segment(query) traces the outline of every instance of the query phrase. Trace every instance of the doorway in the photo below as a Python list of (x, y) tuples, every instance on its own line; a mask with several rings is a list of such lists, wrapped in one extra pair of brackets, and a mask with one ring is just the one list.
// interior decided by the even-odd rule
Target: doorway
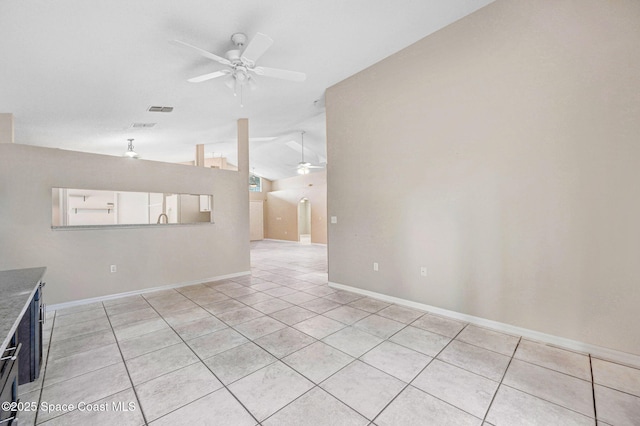
[(301, 198), (298, 204), (298, 241), (302, 244), (311, 244), (311, 204), (308, 198)]

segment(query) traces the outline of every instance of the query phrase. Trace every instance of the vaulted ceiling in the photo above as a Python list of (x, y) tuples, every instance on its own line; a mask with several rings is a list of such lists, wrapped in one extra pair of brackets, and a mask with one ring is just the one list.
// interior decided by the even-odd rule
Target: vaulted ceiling
[[(326, 160), (326, 145), (323, 90), (487, 4), (493, 0), (266, 0), (111, 0), (103, 3), (78, 0), (0, 0), (0, 112), (14, 113), (16, 143), (120, 156), (126, 150), (128, 138), (133, 138), (135, 148), (144, 159), (173, 162), (193, 161), (197, 144), (205, 144), (206, 155), (226, 156), (234, 163), (237, 118), (249, 118), (251, 163), (255, 173), (274, 180), (294, 175), (301, 155), (300, 132), (304, 131), (305, 160), (318, 164)], [(233, 47), (229, 37), (235, 32), (245, 32), (250, 40), (260, 31), (275, 41), (258, 61), (259, 65), (303, 72), (308, 76), (303, 83), (256, 76), (257, 89), (243, 92), (243, 107), (221, 78), (193, 84), (186, 79), (226, 68), (171, 40), (180, 40), (222, 56)], [(172, 113), (148, 112), (149, 106), (172, 106)], [(133, 123), (156, 123), (154, 127), (133, 128)]]

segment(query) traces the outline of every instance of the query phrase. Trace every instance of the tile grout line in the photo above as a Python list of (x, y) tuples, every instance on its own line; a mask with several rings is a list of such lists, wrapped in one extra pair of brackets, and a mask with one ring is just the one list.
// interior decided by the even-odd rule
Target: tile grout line
[[(295, 398), (284, 406), (279, 409), (263, 420), (265, 421), (272, 417), (287, 407), (292, 404), (303, 396), (312, 391), (313, 389), (318, 388), (335, 398), (338, 401), (344, 405), (360, 415), (364, 418), (368, 420), (366, 416), (363, 415), (345, 402), (337, 398), (328, 391), (321, 387), (308, 377), (304, 374), (292, 366), (283, 361), (283, 357), (284, 358), (302, 350), (318, 342), (325, 344), (333, 348), (333, 347), (322, 341), (322, 339), (317, 339), (317, 338), (297, 329), (291, 325), (283, 323), (288, 327), (314, 339), (314, 341), (292, 352), (281, 357), (276, 357), (270, 352), (259, 344), (255, 340), (249, 339), (250, 342), (256, 345), (270, 354), (276, 358), (276, 361), (269, 364), (256, 370), (257, 372), (261, 369), (274, 364), (279, 361), (283, 363), (287, 367), (291, 369), (304, 378), (313, 384), (313, 386), (302, 394)], [(323, 380), (322, 382), (326, 381), (330, 377), (334, 375), (354, 362), (357, 358), (345, 353), (347, 355), (354, 359), (338, 370)], [(313, 311), (309, 311), (316, 314), (313, 318), (320, 316), (325, 316), (322, 314), (320, 314)], [(350, 325), (346, 325), (346, 326), (339, 330), (324, 337), (327, 337), (332, 334), (334, 334)], [(293, 304), (292, 308), (293, 307), (299, 307), (303, 309), (299, 304)], [(273, 318), (270, 313), (264, 315)], [(254, 372), (250, 373), (242, 378), (246, 377), (251, 374), (256, 373)], [(241, 377), (232, 383), (234, 383), (242, 379)], [(269, 334), (276, 333), (282, 330), (282, 329), (274, 332)], [(276, 296), (275, 296), (273, 297), (283, 300)], [(268, 336), (270, 334), (265, 335), (260, 337)], [(341, 352), (338, 348), (334, 348), (335, 349)], [(298, 322), (303, 322), (307, 320), (303, 320)], [(319, 299), (321, 297), (315, 296)], [(341, 304), (341, 306), (347, 306), (345, 305)], [(280, 311), (276, 311), (272, 313), (279, 312)], [(259, 424), (263, 424), (260, 421)]]
[[(552, 404), (556, 406), (573, 412), (586, 417), (590, 418), (592, 417), (573, 408), (568, 407), (557, 402), (550, 400), (515, 387), (515, 386), (502, 383), (506, 374), (506, 370), (500, 382), (500, 386), (504, 386), (545, 402)], [(516, 351), (521, 341), (526, 339), (520, 336), (520, 340), (514, 351), (511, 359), (507, 367), (507, 370), (510, 365), (512, 360), (514, 360), (540, 368), (575, 379), (587, 382), (589, 381), (561, 371), (556, 370), (543, 366), (521, 359), (515, 357)], [(593, 419), (596, 420), (595, 413), (595, 395), (593, 396), (594, 402), (594, 415)], [(590, 369), (591, 367), (591, 356), (588, 354), (590, 362)], [(592, 379), (592, 391), (594, 385)]]
[[(116, 364), (112, 364), (110, 365), (104, 366), (91, 371), (86, 372), (77, 376), (71, 377), (61, 381), (54, 383), (49, 386), (54, 386), (62, 383), (66, 381), (74, 379), (109, 367)], [(47, 422), (57, 418), (61, 418), (63, 416), (71, 413), (77, 411), (77, 407), (76, 409), (69, 411), (64, 412), (46, 421)], [(43, 385), (40, 391), (40, 398), (45, 387), (44, 384), (44, 380), (46, 377), (46, 371), (48, 367), (48, 362), (50, 351), (47, 351), (47, 363), (45, 369), (45, 377), (43, 377)], [(58, 316), (56, 312), (54, 315), (54, 324), (52, 325), (51, 334), (49, 345), (50, 346), (53, 334), (53, 328), (55, 325), (55, 318)], [(101, 310), (105, 311), (105, 315), (108, 321), (108, 316), (104, 307), (105, 306), (101, 306)], [(118, 392), (111, 394), (99, 399), (103, 399), (114, 395), (118, 393)], [(94, 334), (92, 333), (86, 333), (85, 335)], [(101, 331), (105, 331), (110, 329), (106, 329), (104, 330), (98, 330)], [(37, 414), (36, 416), (36, 422), (37, 420)], [(67, 340), (66, 338), (62, 340)]]
[[(392, 334), (388, 337), (384, 339), (379, 343), (374, 346), (361, 355), (357, 357), (355, 357), (325, 342), (321, 339), (317, 339), (317, 341), (326, 344), (335, 349), (353, 358), (353, 360), (330, 375), (321, 382), (322, 383), (328, 380), (332, 377), (352, 364), (356, 361), (360, 361), (360, 362), (396, 379), (402, 381), (402, 380), (380, 369), (375, 366), (371, 365), (360, 359), (360, 358), (380, 345), (385, 342), (391, 342), (410, 350), (415, 351), (415, 349), (409, 348), (403, 345), (390, 341), (389, 339), (398, 333), (410, 326), (412, 323), (408, 324), (397, 321), (405, 326)], [(353, 407), (352, 407), (344, 401), (334, 395), (329, 391), (321, 387), (320, 384), (314, 386), (319, 388), (326, 392), (344, 405), (348, 407), (366, 419), (370, 421), (370, 424), (373, 424), (373, 421), (396, 399), (406, 388), (410, 386), (412, 381), (427, 368), (436, 357), (469, 325), (468, 322), (453, 338), (448, 336), (442, 336), (450, 339), (451, 340), (433, 357), (423, 353), (416, 351), (417, 352), (433, 359), (426, 364), (414, 378), (403, 387), (398, 393), (374, 418), (374, 420), (370, 420), (363, 414)], [(434, 398), (439, 400), (446, 404), (451, 406), (474, 417), (478, 418), (477, 417), (461, 408), (441, 399), (438, 397), (418, 389), (418, 390), (427, 394)], [(349, 327), (353, 327), (353, 324), (350, 324), (342, 329), (328, 335), (325, 338), (337, 333), (345, 328)], [(291, 368), (315, 384), (312, 380), (309, 379), (303, 374), (287, 364)], [(379, 337), (358, 328), (354, 327), (358, 330), (375, 337)], [(369, 312), (370, 315), (361, 319), (361, 320), (378, 313), (379, 311), (375, 312)], [(392, 318), (382, 317), (387, 319), (394, 320)], [(348, 304), (344, 304), (341, 306), (348, 306)], [(425, 315), (424, 314), (419, 317), (416, 320)], [(323, 315), (322, 313), (317, 315)], [(282, 408), (283, 410), (286, 406)]]
[(586, 382), (590, 382), (593, 381), (568, 373), (564, 371), (560, 371), (553, 368), (542, 365), (536, 363), (531, 361), (518, 358), (512, 357), (522, 363), (532, 366), (568, 377)]
[(593, 404), (594, 414), (594, 418), (596, 421), (596, 425), (597, 423), (597, 418), (598, 420), (596, 403), (595, 390), (595, 384), (593, 372), (592, 358), (590, 353), (589, 355), (589, 362), (591, 377), (592, 392)]
[[(164, 317), (157, 311), (153, 305), (150, 306), (154, 309), (162, 319), (180, 339), (183, 343), (196, 357), (211, 373), (227, 392), (234, 398), (257, 423), (258, 424), (262, 424), (251, 412), (227, 386), (209, 367), (204, 361), (183, 338), (173, 327), (172, 325), (168, 323)], [(172, 411), (160, 417), (163, 417), (180, 409), (194, 402), (196, 400), (193, 400), (180, 407), (179, 407)], [(223, 388), (219, 388), (201, 397), (204, 397), (213, 393)], [(193, 303), (197, 303), (189, 298)], [(201, 398), (197, 398), (197, 400)]]
[[(269, 420), (271, 418), (288, 407), (289, 406), (301, 398), (315, 389), (318, 388), (325, 392), (329, 393), (323, 389), (317, 384), (316, 384), (305, 376), (302, 377), (304, 377), (311, 382), (315, 386), (313, 386), (309, 389), (273, 413), (264, 419), (263, 422)], [(343, 401), (337, 400), (339, 401), (345, 405), (346, 405)], [(262, 422), (259, 422), (261, 426)], [(352, 408), (348, 406), (347, 404), (347, 407)], [(297, 370), (293, 370), (297, 372)], [(300, 375), (301, 373), (298, 372)]]
[[(565, 409), (586, 417), (591, 418), (589, 415), (583, 413), (572, 408), (567, 407), (559, 403), (543, 398), (539, 396), (517, 388), (513, 386), (502, 383), (506, 374), (506, 369), (499, 386), (504, 386), (530, 396), (537, 399), (541, 400), (554, 405), (561, 408)], [(570, 377), (581, 380), (586, 381), (586, 380), (561, 372), (535, 364), (519, 359), (515, 358), (515, 350), (512, 358), (522, 362), (542, 368), (546, 369), (553, 372), (563, 374)], [(594, 397), (594, 415), (595, 416), (595, 395)], [(520, 341), (516, 347), (516, 351), (520, 343)], [(595, 421), (597, 419), (594, 417), (593, 420)], [(519, 340), (523, 340), (522, 336)], [(511, 360), (509, 364), (511, 364)], [(593, 389), (593, 383), (592, 386)], [(495, 394), (494, 397), (495, 400)]]
[[(42, 395), (45, 384), (46, 373), (49, 366), (50, 345), (51, 345), (53, 333), (53, 329), (55, 325), (56, 311), (54, 311), (54, 315), (52, 321), (53, 321), (49, 335), (49, 340), (47, 346), (48, 346), (47, 353), (47, 358), (46, 356), (44, 371), (42, 371), (42, 384), (39, 390), (38, 400), (38, 404), (34, 418), (34, 425), (38, 424), (38, 416), (40, 412), (39, 408), (42, 401)], [(46, 317), (46, 310), (45, 312), (45, 319)]]
[(106, 308), (103, 303), (103, 308), (107, 317), (107, 319), (111, 328), (111, 331), (113, 335), (124, 366), (131, 385), (131, 388), (137, 401), (145, 425), (148, 425), (148, 422), (138, 395), (130, 374), (129, 369), (126, 363), (120, 346), (120, 342), (115, 334), (115, 332), (112, 325), (111, 320), (107, 312)]
[[(501, 380), (498, 389), (502, 386), (510, 388), (522, 393), (549, 403), (562, 408), (576, 413), (586, 417), (591, 417), (572, 408), (567, 407), (558, 403), (541, 397), (509, 385), (503, 383), (504, 378), (511, 363), (511, 361), (515, 359), (521, 362), (528, 364), (570, 377), (585, 381), (585, 380), (575, 376), (546, 367), (535, 364), (531, 362), (515, 358), (515, 355), (522, 340), (527, 340), (520, 336), (519, 340), (514, 350), (509, 363)], [(485, 415), (485, 421), (486, 423), (486, 418), (497, 393), (497, 389), (494, 395)], [(589, 353), (590, 365), (591, 368), (591, 357)], [(594, 397), (594, 407), (595, 405), (595, 395)], [(594, 415), (595, 413), (595, 406), (594, 408)]]
[(493, 395), (491, 401), (486, 410), (485, 414), (483, 418), (483, 423), (487, 421), (487, 417), (494, 402), (497, 394), (499, 390), (503, 383), (504, 379), (515, 356), (515, 354), (522, 340), (522, 337), (519, 337), (518, 341), (514, 349), (509, 361), (496, 390)]
[[(368, 420), (368, 418), (354, 408), (349, 405), (344, 401), (336, 397), (309, 378), (301, 372), (296, 369), (285, 362), (282, 359), (292, 354), (304, 349), (313, 344), (319, 342), (326, 344), (322, 339), (318, 339), (315, 337), (303, 332), (303, 331), (297, 329), (291, 325), (284, 323), (286, 326), (304, 334), (315, 340), (311, 343), (291, 353), (279, 358), (275, 356), (276, 360), (273, 362), (262, 368), (272, 365), (279, 361), (283, 363), (287, 367), (291, 369), (314, 385), (311, 388), (288, 403), (275, 412), (270, 415), (263, 420), (265, 421), (275, 415), (279, 412), (283, 410), (287, 407), (306, 394), (312, 391), (313, 389), (318, 388), (335, 398), (338, 401), (355, 412), (362, 416), (363, 418)], [(348, 355), (354, 359), (348, 363), (344, 366), (326, 378), (322, 382), (327, 380), (331, 377), (351, 364), (359, 358), (353, 357), (337, 348), (333, 348)], [(262, 347), (259, 343), (255, 342), (255, 340), (249, 339), (249, 343), (250, 342), (256, 345), (269, 353), (273, 356), (268, 350)], [(331, 319), (331, 318), (323, 316), (323, 313), (318, 313), (313, 311), (309, 311), (316, 314), (313, 318), (320, 316)], [(334, 334), (343, 329), (351, 325), (344, 325), (346, 326), (337, 331), (324, 337)], [(262, 313), (266, 316), (273, 318), (270, 314)], [(282, 300), (279, 296), (272, 296), (275, 298)], [(303, 307), (298, 304), (291, 304), (294, 306)], [(340, 304), (340, 306), (347, 306), (339, 302), (335, 302)], [(317, 299), (322, 298), (322, 296), (316, 296)], [(229, 390), (230, 394), (231, 392), (234, 397), (237, 397), (233, 393)], [(249, 375), (255, 373), (253, 372), (243, 377), (243, 378)], [(270, 334), (276, 333), (281, 330), (278, 330)], [(233, 382), (234, 383), (242, 379), (241, 378)], [(231, 296), (228, 296), (235, 300), (237, 300)], [(370, 314), (367, 317), (374, 314), (367, 312)], [(334, 346), (329, 345), (332, 349)], [(258, 424), (262, 424), (260, 421)], [(261, 368), (256, 370), (257, 371), (261, 369)], [(307, 320), (303, 320), (302, 322)], [(232, 328), (234, 327), (228, 326)], [(234, 348), (228, 349), (230, 350)], [(215, 375), (215, 373), (211, 372)], [(280, 312), (276, 311), (274, 312)], [(284, 308), (287, 309), (289, 308)], [(263, 337), (265, 336), (260, 336)]]
[(517, 388), (512, 385), (501, 383), (500, 387), (501, 386), (511, 389), (523, 394), (527, 395), (555, 406), (567, 411), (570, 411), (577, 414), (595, 421), (595, 418), (576, 410), (577, 409), (567, 407), (557, 402), (552, 401), (531, 393)]
[[(419, 375), (436, 359), (438, 355), (444, 351), (455, 339), (469, 324), (467, 323), (454, 337), (450, 339), (450, 340), (432, 359), (426, 366), (422, 368), (418, 374), (399, 391), (376, 415), (371, 421), (373, 424), (377, 418), (404, 392)], [(466, 413), (467, 412), (460, 408), (453, 405), (420, 389), (416, 388), (420, 391), (425, 393), (445, 403), (446, 404)], [(388, 337), (390, 338), (395, 335), (410, 325), (411, 324), (405, 324), (405, 327)], [(469, 413), (468, 414), (476, 417)]]

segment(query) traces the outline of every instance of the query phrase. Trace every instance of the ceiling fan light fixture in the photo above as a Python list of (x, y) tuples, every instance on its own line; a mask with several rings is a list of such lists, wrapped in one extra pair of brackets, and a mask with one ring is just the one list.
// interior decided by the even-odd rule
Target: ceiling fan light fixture
[[(186, 80), (193, 83), (199, 83), (230, 74), (231, 78), (224, 82), (234, 92), (234, 96), (238, 96), (239, 91), (241, 98), (243, 86), (248, 85), (251, 89), (255, 88), (256, 83), (253, 78), (253, 74), (290, 81), (301, 82), (306, 79), (306, 73), (262, 66), (256, 66), (256, 61), (273, 45), (273, 40), (265, 34), (258, 33), (247, 43), (248, 37), (243, 33), (234, 33), (231, 38), (234, 48), (226, 52), (225, 57), (219, 56), (200, 48), (175, 39), (174, 42), (194, 50), (203, 56), (227, 67), (226, 69), (209, 73)], [(243, 107), (241, 99), (240, 106)]]
[(242, 84), (247, 81), (249, 77), (246, 72), (246, 68), (242, 67), (238, 67), (235, 72), (234, 75), (237, 81)]
[(133, 158), (139, 158), (139, 154), (134, 151), (133, 142), (134, 139), (128, 139), (128, 145), (127, 150), (123, 155), (124, 157)]

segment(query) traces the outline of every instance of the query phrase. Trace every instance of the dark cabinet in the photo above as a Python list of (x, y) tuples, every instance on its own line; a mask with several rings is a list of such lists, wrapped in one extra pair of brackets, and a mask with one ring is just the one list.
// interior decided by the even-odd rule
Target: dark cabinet
[(42, 357), (42, 324), (44, 320), (44, 314), (41, 309), (43, 282), (37, 288), (32, 299), (23, 316), (18, 327), (17, 334), (19, 344), (21, 344), (21, 350), (18, 358), (19, 362), (19, 384), (24, 384), (36, 380), (39, 376)]
[(6, 271), (0, 271), (0, 400), (2, 406), (0, 410), (0, 426), (17, 425), (18, 391), (18, 385), (34, 381), (39, 377), (42, 358), (42, 327), (45, 316), (43, 297), (43, 290), (44, 284), (41, 280), (46, 268), (33, 268), (29, 269)]
[[(19, 364), (18, 360), (20, 355), (21, 346), (17, 341), (17, 336), (14, 334), (9, 342), (9, 347), (4, 351), (0, 357), (0, 402), (7, 402), (18, 403), (18, 378)], [(17, 404), (14, 406), (0, 409), (0, 424), (5, 425), (11, 425), (17, 414)]]

